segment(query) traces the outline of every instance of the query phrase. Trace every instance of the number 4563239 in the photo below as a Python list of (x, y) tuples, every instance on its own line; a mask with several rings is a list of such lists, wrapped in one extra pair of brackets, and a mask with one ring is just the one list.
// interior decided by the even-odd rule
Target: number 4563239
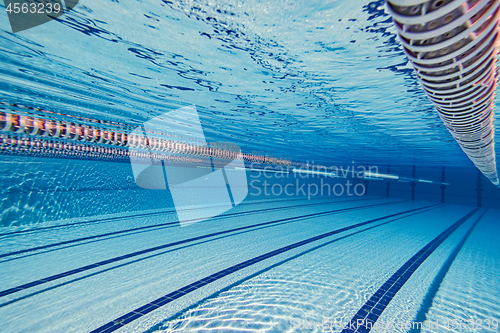
[(12, 13), (16, 14), (21, 13), (28, 14), (26, 13), (36, 14), (34, 13), (42, 14), (59, 13), (61, 10), (61, 5), (58, 3), (21, 3), (9, 3), (6, 9), (7, 13)]
[(473, 320), (475, 319), (465, 320), (464, 321), (455, 319), (453, 320), (448, 320), (444, 326), (448, 329), (461, 330), (480, 330), (484, 329), (488, 331), (492, 329), (497, 330), (499, 326), (499, 322), (493, 318), (493, 320), (487, 319), (483, 320), (479, 319)]

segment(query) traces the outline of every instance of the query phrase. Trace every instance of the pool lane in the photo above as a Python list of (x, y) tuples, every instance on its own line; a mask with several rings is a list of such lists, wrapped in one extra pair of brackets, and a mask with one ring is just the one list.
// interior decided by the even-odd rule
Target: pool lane
[[(62, 221), (46, 222), (41, 224), (49, 226), (38, 226), (34, 225), (20, 226), (11, 226), (3, 228), (12, 231), (9, 231), (0, 233), (0, 239), (4, 239), (8, 237), (13, 237), (27, 234), (40, 233), (50, 231), (54, 229), (62, 229), (91, 224), (89, 225), (114, 222), (118, 220), (131, 219), (139, 217), (142, 218), (149, 216), (155, 216), (159, 215), (172, 214), (176, 212), (174, 208), (151, 211), (139, 212), (132, 214), (128, 213), (124, 214), (115, 214), (111, 216), (101, 216), (97, 218), (84, 218), (80, 221), (74, 222), (60, 222)], [(236, 207), (251, 210), (254, 205), (262, 206), (278, 204), (283, 204), (292, 207), (295, 203), (300, 201), (309, 202), (322, 201), (343, 200), (349, 197), (346, 196), (342, 197), (321, 197), (308, 199), (304, 197), (269, 200), (249, 200), (241, 203)], [(180, 209), (183, 210), (195, 210), (200, 208), (190, 208), (188, 209)], [(221, 205), (221, 207), (233, 207), (228, 205)], [(371, 199), (375, 199), (375, 197), (367, 197)], [(53, 223), (55, 225), (49, 225)]]
[(115, 319), (102, 326), (91, 331), (91, 333), (103, 333), (112, 332), (143, 316), (188, 294), (211, 283), (227, 276), (228, 275), (262, 261), (310, 243), (350, 230), (370, 224), (417, 211), (433, 207), (438, 205), (430, 205), (428, 206), (405, 211), (370, 220), (332, 231), (286, 246), (232, 266), (185, 286), (146, 304)]
[[(336, 226), (340, 228), (354, 224), (371, 216), (376, 218), (428, 205), (427, 203), (398, 202), (394, 204), (361, 209), (359, 203), (337, 203), (335, 207), (357, 208), (347, 212), (306, 217), (294, 223), (293, 229), (289, 224), (269, 225), (254, 231), (240, 231), (235, 235), (219, 237), (208, 243), (202, 242), (163, 253), (158, 253), (156, 257), (135, 262), (130, 261), (130, 265), (121, 267), (65, 285), (70, 279), (66, 278), (59, 282), (50, 281), (45, 288), (51, 288), (61, 283), (61, 288), (44, 291), (38, 286), (19, 292), (21, 298), (34, 291), (41, 293), (0, 308), (0, 315), (4, 323), (15, 332), (23, 328), (35, 331), (44, 331), (43, 327), (57, 318), (61, 328), (79, 327), (83, 324), (90, 329), (102, 324), (129, 306), (133, 308), (148, 299), (156, 299), (159, 292), (179, 289), (186, 283), (192, 283), (207, 274), (213, 274), (230, 266), (259, 256), (267, 249), (272, 250), (322, 233)], [(247, 225), (262, 220), (262, 216), (257, 215), (254, 219), (247, 217), (238, 223)], [(297, 209), (293, 214), (310, 215), (309, 209)], [(60, 262), (51, 262), (52, 268), (58, 269)], [(106, 254), (109, 248), (100, 248), (101, 254)], [(25, 316), (29, 317), (22, 320), (20, 325), (17, 318)], [(15, 300), (4, 296), (1, 301)], [(74, 313), (74, 316), (67, 317), (67, 313)], [(99, 273), (94, 270), (86, 274)], [(76, 274), (75, 280), (83, 276)], [(224, 224), (226, 231), (229, 224)], [(148, 240), (148, 235), (142, 240)]]
[[(76, 243), (82, 244), (84, 241), (95, 240), (100, 240), (114, 236), (126, 234), (141, 231), (155, 231), (161, 228), (168, 228), (179, 227), (179, 223), (176, 221), (174, 222), (160, 223), (144, 226), (109, 232), (67, 240), (57, 242), (39, 246), (27, 248), (15, 251), (3, 253), (0, 254), (0, 263), (3, 258), (15, 256), (19, 258), (17, 255), (27, 253), (39, 251)], [(330, 205), (334, 203), (348, 202), (356, 200), (358, 202), (362, 200), (351, 199), (320, 202), (299, 204), (292, 206), (285, 206), (250, 210), (230, 213), (217, 217), (217, 220), (244, 216), (248, 214), (255, 214), (259, 213), (283, 210), (292, 208), (295, 209), (309, 206)], [(131, 217), (143, 217), (161, 214), (159, 213), (150, 213), (143, 216), (138, 215), (134, 215)], [(373, 199), (366, 199), (362, 201), (375, 200)], [(207, 220), (198, 223), (207, 223)]]
[[(26, 230), (3, 233), (0, 237), (1, 244), (0, 249), (0, 262), (29, 255), (33, 253), (38, 253), (69, 244), (92, 242), (98, 241), (102, 238), (107, 238), (124, 235), (128, 233), (148, 232), (164, 228), (174, 228), (179, 226), (175, 210), (165, 210), (167, 211), (145, 212), (141, 214), (132, 214), (128, 216), (102, 216), (96, 219), (72, 223), (60, 224), (50, 226), (50, 223), (44, 223), (45, 227), (22, 227)], [(359, 201), (359, 198), (345, 197), (330, 197), (328, 198), (316, 198), (309, 200), (305, 198), (286, 201), (280, 199), (270, 200), (266, 202), (259, 201), (243, 203), (231, 209), (225, 213), (210, 220), (206, 220), (198, 223), (209, 223), (214, 219), (226, 219), (232, 216), (241, 216), (260, 209), (264, 213), (267, 209), (286, 210), (298, 205), (318, 205), (331, 203), (355, 201)], [(366, 197), (361, 200), (372, 200), (381, 202), (380, 198)], [(19, 228), (11, 228), (9, 229), (15, 230)]]
[(413, 274), (430, 255), (456, 230), (465, 222), (481, 209), (476, 208), (460, 219), (426, 245), (412, 257), (393, 274), (370, 298), (353, 317), (348, 324), (342, 331), (342, 333), (368, 333), (372, 329), (384, 310), (400, 290)]
[[(159, 309), (127, 325), (119, 332), (131, 332), (153, 326), (148, 332), (222, 331), (267, 332), (341, 332), (344, 326), (379, 287), (419, 250), (474, 208), (450, 205), (405, 218), (399, 221), (358, 233), (342, 239), (337, 236), (315, 242), (313, 247), (304, 246), (300, 251), (277, 262), (257, 272), (248, 279), (237, 281), (182, 311), (174, 313)], [(405, 286), (411, 297), (400, 300), (401, 291), (390, 304), (397, 300), (396, 313), (391, 313), (390, 320), (397, 319), (418, 309), (420, 295), (427, 287), (421, 284), (421, 274), (432, 279), (435, 273), (432, 268), (439, 268), (450, 247), (459, 242), (463, 234), (471, 225), (473, 217), (443, 243), (425, 263), (427, 267), (417, 270), (418, 274), (410, 279), (411, 287)], [(324, 329), (325, 319), (327, 324), (335, 324), (332, 329)], [(182, 297), (166, 308), (175, 307)]]
[(213, 237), (245, 230), (247, 229), (256, 228), (278, 223), (289, 222), (300, 219), (317, 217), (334, 213), (338, 213), (346, 211), (363, 209), (377, 206), (391, 204), (389, 203), (379, 203), (377, 204), (373, 204), (334, 210), (312, 214), (300, 215), (292, 218), (280, 219), (272, 221), (260, 223), (243, 227), (235, 228), (218, 232), (182, 240), (126, 254), (121, 256), (98, 262), (75, 269), (54, 275), (38, 280), (34, 281), (8, 289), (0, 291), (0, 297), (8, 295), (52, 281), (102, 266), (117, 262), (149, 253), (180, 245), (197, 241), (207, 238)]
[[(430, 292), (426, 296), (427, 302), (423, 302), (416, 316), (418, 322), (432, 323), (435, 328), (436, 323), (444, 330), (455, 333), (467, 331), (474, 331), (488, 333), (495, 333), (500, 331), (500, 243), (497, 236), (500, 235), (499, 210), (489, 209), (465, 240), (461, 247), (457, 248), (458, 252), (449, 266), (441, 273), (445, 274), (432, 281)], [(437, 331), (429, 324), (421, 327), (416, 327), (409, 333), (429, 333)]]
[[(176, 228), (165, 230), (158, 230), (154, 233), (132, 234), (117, 238), (108, 239), (97, 246), (92, 243), (75, 247), (63, 248), (56, 251), (44, 253), (38, 255), (0, 263), (0, 269), (11, 273), (0, 277), (0, 285), (4, 286), (0, 292), (0, 297), (23, 291), (30, 288), (93, 269), (142, 256), (165, 249), (216, 237), (223, 235), (230, 235), (238, 232), (247, 231), (283, 223), (288, 223), (325, 215), (338, 214), (349, 211), (357, 211), (383, 205), (399, 205), (402, 201), (375, 200), (371, 201), (360, 200), (362, 201), (340, 201), (319, 207), (311, 206), (303, 206), (295, 210), (260, 212), (243, 217), (236, 217), (229, 220), (216, 218), (205, 224), (197, 224), (189, 228)], [(19, 268), (36, 265), (38, 270), (23, 270)], [(55, 268), (51, 262), (59, 262)], [(165, 243), (166, 238), (169, 242)]]

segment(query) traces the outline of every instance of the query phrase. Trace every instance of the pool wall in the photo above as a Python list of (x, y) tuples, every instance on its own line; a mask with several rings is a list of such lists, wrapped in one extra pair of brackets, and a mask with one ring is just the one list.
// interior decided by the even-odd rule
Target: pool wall
[[(0, 226), (25, 225), (69, 219), (86, 219), (96, 216), (114, 214), (134, 214), (175, 208), (169, 190), (154, 190), (142, 189), (135, 184), (130, 164), (114, 162), (102, 162), (68, 159), (56, 159), (16, 156), (0, 156), (0, 177), (4, 186), (1, 204)], [(396, 180), (364, 180), (351, 175), (347, 178), (335, 178), (303, 174), (247, 171), (248, 193), (246, 200), (266, 200), (275, 198), (290, 199), (301, 197), (315, 198), (325, 196), (336, 197), (340, 196), (355, 197), (369, 196), (393, 198), (495, 208), (500, 206), (500, 197), (496, 188), (474, 169), (449, 169), (446, 173), (444, 192), (441, 184), (416, 182), (403, 182)], [(422, 177), (436, 181), (440, 175), (433, 176), (426, 171)], [(410, 177), (408, 169), (401, 168), (399, 174)], [(399, 170), (393, 167), (392, 172), (396, 174)], [(478, 185), (482, 190), (478, 192)]]

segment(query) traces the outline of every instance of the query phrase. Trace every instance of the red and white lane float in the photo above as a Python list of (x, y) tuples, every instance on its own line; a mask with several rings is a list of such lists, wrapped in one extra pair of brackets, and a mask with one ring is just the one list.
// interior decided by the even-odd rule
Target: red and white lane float
[(497, 84), (497, 61), (499, 30), (500, 0), (386, 0), (388, 10), (391, 15), (407, 57), (412, 64), (423, 88), (429, 98), (434, 104), (442, 121), (463, 150), (482, 173), (493, 183), (498, 186), (499, 182), (496, 165), (494, 143), (494, 102)]
[[(72, 121), (48, 119), (34, 115), (18, 114), (13, 110), (4, 111), (0, 110), (0, 154), (35, 155), (39, 156), (60, 158), (64, 157), (115, 160), (122, 160), (126, 161), (131, 153), (129, 149), (134, 148), (132, 157), (136, 159), (145, 158), (150, 155), (158, 159), (163, 159), (176, 162), (195, 163), (200, 162), (198, 157), (205, 158), (211, 157), (223, 160), (234, 160), (237, 155), (236, 151), (223, 144), (211, 143), (211, 146), (201, 146), (185, 142), (179, 137), (172, 133), (165, 134), (160, 131), (149, 131), (147, 141), (144, 135), (138, 135), (130, 130), (128, 125), (115, 123), (114, 125), (124, 125), (112, 127), (102, 121), (93, 119), (79, 119), (73, 117)], [(291, 161), (287, 160), (243, 152), (241, 152), (243, 160), (250, 163), (263, 163), (280, 166), (285, 165), (291, 165)], [(148, 149), (147, 153), (140, 150)]]

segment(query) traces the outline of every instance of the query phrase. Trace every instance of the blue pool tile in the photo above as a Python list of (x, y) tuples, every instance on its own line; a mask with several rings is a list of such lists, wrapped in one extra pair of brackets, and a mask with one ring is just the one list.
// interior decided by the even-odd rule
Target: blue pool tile
[(40, 281), (44, 281), (46, 282), (58, 279), (63, 277), (66, 275), (58, 274), (60, 275), (56, 275), (45, 278)]
[(221, 278), (222, 277), (227, 275), (228, 274), (224, 271), (220, 271), (222, 272), (219, 272), (215, 274), (211, 275), (217, 279)]
[(209, 277), (206, 277), (199, 281), (203, 281), (207, 284), (212, 282), (216, 280), (217, 280), (217, 278), (212, 276), (207, 276)]
[(210, 283), (210, 282), (212, 282), (207, 280), (204, 279), (200, 280), (192, 284), (194, 286), (198, 288), (200, 288)]
[(386, 294), (379, 302), (379, 303), (384, 304), (388, 304), (392, 299), (392, 297)]
[(133, 311), (143, 315), (144, 315), (148, 313), (157, 309), (158, 307), (159, 306), (152, 303), (149, 303)]
[(86, 268), (78, 268), (80, 269), (76, 269), (71, 271), (72, 273), (76, 273), (81, 272), (87, 270)]
[[(137, 256), (148, 253), (154, 250), (155, 249), (149, 249), (145, 250), (139, 251), (132, 253)], [(122, 258), (127, 258), (125, 257), (119, 257)], [(161, 248), (163, 248), (162, 246)]]
[(357, 314), (359, 316), (364, 319), (368, 314), (368, 311), (364, 310), (362, 310), (360, 309)]
[(156, 306), (160, 307), (173, 301), (173, 299), (171, 298), (165, 297), (161, 297), (163, 298), (160, 298), (151, 302), (153, 304), (158, 305)]
[(404, 281), (400, 279), (394, 283), (393, 287), (398, 287), (398, 288), (402, 286), (403, 284), (404, 286), (405, 281)]
[(360, 326), (356, 331), (356, 332), (363, 333), (368, 333), (371, 331), (365, 326)]
[(366, 303), (361, 307), (360, 311), (361, 310), (368, 312), (369, 312), (372, 307), (373, 306), (371, 306)]
[(397, 282), (388, 290), (391, 292), (395, 292), (399, 291), (404, 284), (402, 283)]
[(139, 255), (136, 253), (132, 253), (130, 254), (126, 254), (128, 255), (121, 256), (121, 259), (125, 259), (133, 257)]
[(365, 318), (366, 322), (370, 322), (375, 323), (378, 319), (379, 317), (380, 316), (373, 313), (369, 313), (366, 319)]
[(383, 306), (385, 308), (387, 306), (390, 301), (390, 299), (388, 299), (384, 297), (384, 298), (381, 299), (377, 305), (379, 308)]
[(165, 296), (168, 297), (172, 299), (176, 299), (184, 295), (186, 293), (178, 292), (180, 291), (175, 291), (171, 293)]
[(19, 287), (17, 287), (22, 289), (29, 288), (43, 283), (46, 281), (40, 280), (36, 281), (34, 281), (30, 283), (23, 285), (22, 285)]
[(356, 323), (358, 320), (362, 320), (366, 317), (362, 315), (358, 312), (352, 319), (351, 321)]
[(183, 287), (178, 290), (180, 292), (186, 293), (186, 294), (192, 291), (197, 289), (197, 288), (191, 285), (190, 285)]
[(381, 288), (386, 289), (390, 287), (393, 283), (395, 281), (386, 281), (381, 287)]
[(121, 326), (121, 325), (118, 324), (114, 322), (110, 322), (92, 331), (91, 333), (106, 333), (111, 332), (115, 330)]
[(375, 301), (370, 298), (365, 304), (365, 306), (369, 307), (370, 308), (374, 306), (375, 306), (376, 302), (377, 301)]
[(0, 297), (1, 297), (17, 292), (21, 290), (23, 290), (23, 288), (21, 287), (15, 287), (17, 288), (13, 288), (5, 290), (0, 292)]
[(427, 259), (422, 257), (418, 259), (415, 263), (415, 264), (419, 265), (425, 261)]
[(122, 323), (121, 324), (121, 325), (125, 325), (143, 316), (144, 315), (140, 314), (133, 312), (131, 312), (121, 317), (114, 321)]

